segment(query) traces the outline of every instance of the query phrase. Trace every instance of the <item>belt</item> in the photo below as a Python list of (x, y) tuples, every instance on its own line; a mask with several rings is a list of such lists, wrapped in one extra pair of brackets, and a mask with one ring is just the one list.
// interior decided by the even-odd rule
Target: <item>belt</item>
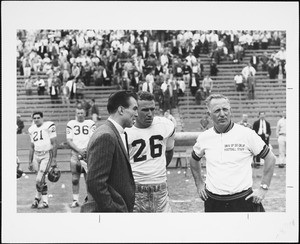
[(50, 151), (35, 151), (34, 150), (35, 154), (40, 155), (38, 156), (44, 155)]
[(206, 192), (209, 197), (215, 200), (226, 201), (234, 200), (237, 199), (245, 197), (253, 192), (252, 189), (253, 188), (250, 188), (246, 190), (241, 192), (230, 195), (221, 195), (215, 194), (211, 192), (206, 189)]
[(136, 191), (139, 192), (157, 192), (161, 190), (163, 190), (167, 188), (167, 184), (166, 183), (163, 183), (159, 184), (136, 184)]

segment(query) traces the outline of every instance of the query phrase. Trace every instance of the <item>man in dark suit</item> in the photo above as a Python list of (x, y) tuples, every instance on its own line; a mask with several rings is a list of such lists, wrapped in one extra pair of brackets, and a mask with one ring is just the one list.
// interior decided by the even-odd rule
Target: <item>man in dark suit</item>
[[(265, 112), (259, 112), (259, 120), (255, 121), (253, 125), (253, 129), (262, 139), (266, 144), (267, 145), (269, 146), (269, 139), (271, 134), (271, 130), (270, 123), (265, 120)], [(256, 156), (256, 160), (255, 167), (259, 167), (260, 165), (260, 157), (258, 156)]]
[(137, 116), (137, 98), (135, 93), (127, 91), (118, 91), (110, 96), (108, 100), (107, 109), (110, 115), (107, 121), (95, 131), (89, 142), (87, 150), (87, 182), (88, 199), (87, 203), (83, 205), (81, 212), (132, 212), (135, 199), (135, 185), (129, 160), (128, 152), (127, 137), (124, 133), (124, 128), (128, 127), (132, 127)]

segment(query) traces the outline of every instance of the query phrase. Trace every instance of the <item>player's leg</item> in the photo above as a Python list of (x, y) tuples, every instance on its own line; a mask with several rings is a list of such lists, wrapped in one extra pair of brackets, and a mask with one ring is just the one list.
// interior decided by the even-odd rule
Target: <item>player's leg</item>
[(151, 212), (151, 202), (149, 198), (150, 193), (147, 193), (149, 192), (143, 190), (140, 185), (137, 185), (136, 188), (135, 196), (135, 200), (133, 212)]
[[(34, 171), (37, 172), (39, 171), (40, 158), (34, 153), (33, 160), (32, 159), (33, 167)], [(39, 192), (37, 188), (36, 188), (37, 190), (34, 201), (33, 202), (31, 206), (31, 208), (37, 208), (41, 199), (41, 195), (42, 195), (40, 191)], [(36, 176), (36, 180), (37, 182), (37, 178)]]
[(165, 213), (172, 212), (172, 210), (170, 204), (169, 196), (167, 188), (165, 188), (158, 191), (153, 193), (154, 199), (154, 211), (157, 212), (163, 212)]
[(77, 154), (72, 153), (71, 159), (70, 162), (70, 167), (72, 175), (72, 187), (73, 201), (71, 205), (72, 209), (74, 207), (78, 207), (79, 205), (79, 184), (81, 171), (81, 169), (79, 173), (78, 166), (79, 162)]
[(279, 153), (279, 167), (282, 168), (283, 168), (285, 164), (285, 160), (286, 148), (285, 149), (286, 144), (285, 137), (281, 136), (280, 135), (278, 139)]
[(48, 151), (41, 159), (41, 160), (38, 173), (37, 176), (36, 184), (37, 190), (41, 193), (42, 201), (41, 206), (40, 204), (39, 208), (48, 208), (48, 197), (47, 193), (48, 189), (46, 181), (46, 176), (48, 172), (51, 165), (52, 159), (52, 151)]

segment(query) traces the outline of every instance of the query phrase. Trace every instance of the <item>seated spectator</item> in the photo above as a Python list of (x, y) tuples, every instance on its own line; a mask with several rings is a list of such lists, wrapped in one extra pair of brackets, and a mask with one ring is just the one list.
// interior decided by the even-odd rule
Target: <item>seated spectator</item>
[(165, 111), (164, 116), (166, 118), (170, 120), (174, 123), (175, 128), (175, 130), (177, 126), (177, 122), (175, 118), (170, 114), (170, 110), (169, 109)]
[(27, 77), (31, 76), (31, 74), (32, 64), (30, 60), (29, 55), (23, 59), (23, 66), (24, 76)]
[(183, 97), (185, 93), (186, 85), (182, 78), (178, 77), (177, 76), (178, 90), (178, 96)]
[(17, 123), (16, 121), (17, 127), (17, 134), (22, 134), (22, 131), (24, 127), (24, 123), (21, 119), (21, 115), (19, 114), (17, 114)]
[(75, 82), (76, 82), (76, 99), (83, 99), (84, 97), (84, 93), (83, 95), (85, 87), (85, 86), (83, 82), (82, 81), (81, 77), (78, 77)]
[(80, 100), (77, 101), (80, 101), (82, 105), (82, 107), (85, 111), (85, 117), (88, 117), (89, 115), (89, 111), (91, 108), (91, 104), (84, 98)]
[(282, 72), (285, 77), (285, 71), (286, 55), (286, 51), (284, 47), (282, 45), (280, 49), (278, 52), (277, 52), (275, 56), (276, 60), (280, 61), (281, 66), (282, 68)]
[(200, 130), (201, 132), (207, 130), (211, 127), (211, 123), (210, 121), (208, 112), (206, 113), (205, 113), (203, 117), (200, 120)]
[(272, 60), (271, 59), (268, 63), (268, 70), (269, 78), (272, 79), (276, 79), (278, 72), (278, 65), (275, 65), (275, 62)]
[(38, 95), (44, 95), (45, 89), (45, 81), (43, 79), (42, 80), (38, 74), (36, 82), (33, 84), (37, 86), (37, 91)]
[(239, 63), (243, 60), (243, 56), (244, 48), (242, 47), (240, 42), (238, 42), (237, 45), (234, 46), (234, 58), (233, 62), (235, 63)]
[(215, 59), (212, 59), (210, 65), (210, 75), (213, 76), (217, 76), (218, 71), (219, 71), (217, 67), (217, 63), (216, 63)]
[(201, 105), (201, 102), (204, 101), (205, 101), (206, 97), (205, 93), (203, 89), (203, 87), (199, 87), (199, 88), (196, 93), (195, 96), (195, 101), (197, 105)]
[(101, 119), (100, 113), (98, 105), (97, 106), (94, 98), (92, 99), (91, 99), (90, 103), (91, 107), (91, 111), (92, 119), (95, 123), (96, 121)]
[(31, 77), (32, 76), (28, 76), (25, 80), (24, 87), (25, 87), (25, 91), (26, 95), (32, 95), (33, 81)]
[(252, 125), (249, 123), (248, 122), (248, 115), (247, 114), (243, 114), (242, 116), (242, 120), (237, 123), (241, 125), (242, 125), (251, 129), (252, 129)]
[(210, 77), (210, 75), (206, 75), (202, 82), (202, 86), (205, 93), (205, 95), (207, 98), (210, 94), (212, 90), (213, 86), (213, 81)]
[(262, 71), (267, 71), (268, 69), (268, 64), (269, 60), (268, 53), (266, 52), (264, 52), (262, 56), (261, 55), (260, 60), (262, 64), (261, 67), (262, 65)]
[(241, 93), (244, 91), (245, 85), (243, 81), (243, 77), (241, 73), (237, 73), (234, 77), (235, 84), (236, 88), (236, 92), (237, 91), (239, 95), (239, 99), (241, 100)]

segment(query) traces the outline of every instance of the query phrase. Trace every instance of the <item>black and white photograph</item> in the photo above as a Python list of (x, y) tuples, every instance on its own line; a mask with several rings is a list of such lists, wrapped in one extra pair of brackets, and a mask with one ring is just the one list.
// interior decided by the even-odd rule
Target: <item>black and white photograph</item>
[(2, 159), (2, 242), (6, 243), (133, 242), (299, 242), (299, 163), (299, 27), (299, 2), (128, 2), (122, 1), (106, 2), (4, 1), (2, 5)]

